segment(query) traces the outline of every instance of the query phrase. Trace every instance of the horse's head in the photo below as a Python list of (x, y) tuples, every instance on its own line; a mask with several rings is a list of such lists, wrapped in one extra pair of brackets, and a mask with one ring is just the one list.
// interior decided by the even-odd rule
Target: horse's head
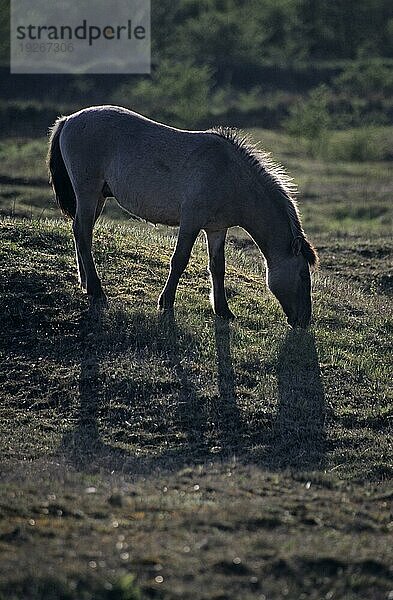
[[(311, 257), (307, 257), (307, 253), (311, 247), (306, 239), (297, 236), (293, 241), (291, 247), (291, 251), (287, 258), (282, 259), (275, 265), (274, 263), (269, 267), (267, 277), (269, 287), (280, 303), (287, 317), (288, 323), (293, 327), (298, 327), (307, 328), (311, 320), (311, 280), (309, 263)], [(309, 247), (304, 247), (306, 243)], [(314, 254), (316, 262), (316, 254)]]

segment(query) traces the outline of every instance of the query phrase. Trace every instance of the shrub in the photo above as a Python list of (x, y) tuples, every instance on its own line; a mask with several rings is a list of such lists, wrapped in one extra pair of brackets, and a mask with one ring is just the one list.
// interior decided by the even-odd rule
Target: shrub
[(332, 81), (338, 92), (343, 91), (351, 95), (364, 96), (371, 94), (382, 94), (387, 96), (393, 93), (393, 65), (384, 63), (377, 59), (370, 59), (365, 61), (363, 60), (354, 61), (347, 65), (345, 69)]
[(211, 72), (207, 66), (197, 66), (191, 63), (184, 64), (176, 63), (167, 60), (162, 62), (149, 78), (144, 79), (135, 84), (131, 83), (124, 84), (114, 93), (112, 98), (115, 103), (124, 104), (137, 111), (156, 119), (171, 123), (177, 126), (191, 127), (200, 123), (207, 115), (209, 111), (209, 96), (211, 84)]
[(373, 126), (366, 126), (346, 131), (337, 132), (330, 137), (327, 155), (330, 160), (356, 161), (360, 162), (367, 161), (388, 160), (392, 158), (392, 133), (389, 134), (389, 128), (380, 128)]
[(329, 131), (332, 121), (328, 109), (330, 94), (329, 88), (325, 84), (321, 84), (310, 92), (306, 100), (300, 101), (290, 108), (290, 115), (285, 123), (288, 132), (292, 135), (306, 140), (308, 148), (312, 155), (318, 155), (323, 153), (328, 143), (329, 135)]

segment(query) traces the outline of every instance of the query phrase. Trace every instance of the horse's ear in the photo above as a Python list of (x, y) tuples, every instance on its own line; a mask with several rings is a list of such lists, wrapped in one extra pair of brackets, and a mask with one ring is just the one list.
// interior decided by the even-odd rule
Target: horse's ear
[(292, 249), (292, 251), (295, 256), (299, 256), (302, 250), (303, 240), (301, 236), (298, 236), (293, 239), (291, 247)]

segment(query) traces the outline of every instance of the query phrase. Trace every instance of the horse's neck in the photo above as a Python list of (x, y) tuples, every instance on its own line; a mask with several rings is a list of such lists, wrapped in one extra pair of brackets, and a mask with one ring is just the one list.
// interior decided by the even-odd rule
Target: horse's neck
[(291, 230), (289, 220), (281, 206), (276, 204), (274, 199), (261, 198), (255, 206), (255, 210), (251, 211), (243, 227), (252, 237), (260, 249), (266, 260), (269, 266), (279, 262), (288, 256), (288, 250), (293, 236)]

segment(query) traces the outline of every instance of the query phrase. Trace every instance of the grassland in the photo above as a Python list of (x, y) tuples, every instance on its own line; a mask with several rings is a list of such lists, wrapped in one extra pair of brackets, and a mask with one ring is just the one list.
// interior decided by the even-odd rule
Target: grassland
[(265, 131), (254, 132), (290, 169), (299, 184), (305, 226), (320, 251), (321, 268), (314, 278), (314, 325), (309, 332), (290, 332), (274, 299), (265, 288), (262, 262), (244, 233), (234, 230), (228, 243), (228, 296), (238, 320), (229, 325), (213, 316), (208, 301), (209, 288), (203, 239), (199, 240), (179, 289), (175, 317), (157, 315), (156, 300), (164, 281), (174, 239), (172, 231), (120, 220), (120, 213), (111, 204), (96, 231), (96, 258), (110, 301), (110, 309), (100, 316), (88, 314), (86, 299), (77, 287), (69, 223), (56, 219), (42, 164), (45, 143), (39, 140), (2, 140), (0, 149), (1, 213), (1, 286), (0, 523), (0, 598), (46, 600), (160, 598), (186, 600), (267, 599), (387, 599), (392, 589), (392, 389), (392, 267), (391, 175), (386, 162), (330, 163), (311, 161), (288, 137)]

